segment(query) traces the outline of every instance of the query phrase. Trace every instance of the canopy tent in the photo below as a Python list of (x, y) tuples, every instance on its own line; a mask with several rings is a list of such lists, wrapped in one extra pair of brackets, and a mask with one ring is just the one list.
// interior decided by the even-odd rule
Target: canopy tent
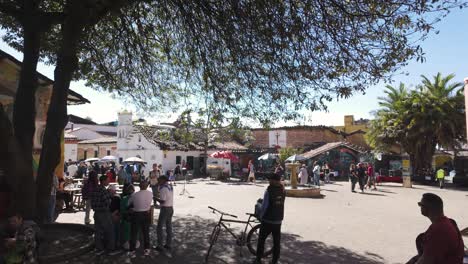
[(95, 162), (101, 160), (98, 158), (89, 158), (84, 161), (86, 162)]
[(126, 159), (122, 162), (131, 163), (145, 163), (147, 162), (142, 159), (137, 157), (131, 157)]
[(105, 156), (100, 159), (100, 161), (115, 161), (119, 159), (115, 156), (109, 155), (111, 156)]
[(270, 160), (277, 159), (277, 155), (271, 153), (267, 153), (263, 155), (259, 157), (258, 156), (258, 160)]
[(291, 156), (286, 159), (285, 161), (290, 162), (294, 162), (306, 160), (307, 159), (303, 156), (299, 155), (296, 154), (296, 155)]
[(223, 159), (227, 159), (231, 160), (232, 163), (236, 163), (240, 161), (238, 157), (231, 152), (229, 151), (218, 151), (211, 154), (210, 153), (210, 157), (214, 158)]

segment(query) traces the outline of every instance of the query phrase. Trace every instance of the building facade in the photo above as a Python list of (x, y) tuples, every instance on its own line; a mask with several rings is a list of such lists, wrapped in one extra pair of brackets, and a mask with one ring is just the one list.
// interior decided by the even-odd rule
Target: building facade
[(331, 127), (323, 126), (297, 126), (293, 127), (284, 127), (268, 129), (260, 128), (251, 129), (255, 139), (252, 145), (255, 148), (270, 148), (279, 147), (283, 148), (285, 147), (300, 148), (306, 150), (313, 149), (325, 143), (336, 142), (348, 142), (349, 144), (356, 145), (363, 148), (368, 148), (364, 138), (365, 132), (359, 130), (352, 133), (347, 133), (339, 131)]

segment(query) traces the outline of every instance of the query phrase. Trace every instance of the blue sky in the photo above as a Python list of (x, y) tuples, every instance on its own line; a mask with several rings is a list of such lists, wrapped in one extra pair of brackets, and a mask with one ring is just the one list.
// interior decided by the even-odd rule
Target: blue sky
[[(435, 26), (441, 32), (437, 34), (433, 33), (421, 44), (426, 54), (426, 61), (423, 63), (412, 61), (405, 67), (400, 70), (406, 72), (410, 75), (399, 74), (394, 77), (394, 85), (403, 82), (410, 87), (419, 84), (421, 80), (420, 75), (431, 77), (440, 71), (444, 76), (454, 72), (456, 76), (455, 81), (462, 82), (464, 77), (468, 77), (468, 33), (467, 10), (455, 10)], [(371, 118), (371, 112), (378, 108), (377, 97), (382, 96), (385, 83), (381, 83), (368, 89), (365, 94), (357, 94), (347, 99), (328, 103), (328, 112), (315, 112), (306, 114), (307, 120), (300, 123), (310, 125), (343, 125), (343, 115), (353, 114), (356, 118)], [(84, 86), (84, 82), (73, 82), (70, 87), (90, 100), (91, 104), (68, 107), (68, 113), (84, 117), (90, 117), (97, 122), (107, 122), (117, 119), (117, 112), (126, 109), (137, 112), (135, 108), (113, 98), (109, 93), (99, 92)], [(173, 113), (155, 113), (151, 117), (141, 114), (135, 114), (144, 117), (151, 122), (164, 121), (176, 118)], [(53, 79), (53, 68), (42, 64), (38, 66), (38, 71)], [(22, 55), (1, 42), (0, 48), (21, 60)], [(295, 122), (282, 122), (277, 125), (292, 124)]]

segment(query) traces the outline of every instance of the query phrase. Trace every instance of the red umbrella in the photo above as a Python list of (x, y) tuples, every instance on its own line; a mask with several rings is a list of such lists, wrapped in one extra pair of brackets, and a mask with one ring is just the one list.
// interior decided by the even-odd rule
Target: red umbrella
[(229, 151), (218, 151), (211, 154), (210, 157), (224, 159), (230, 159), (232, 163), (234, 163), (239, 162), (239, 158), (231, 152)]

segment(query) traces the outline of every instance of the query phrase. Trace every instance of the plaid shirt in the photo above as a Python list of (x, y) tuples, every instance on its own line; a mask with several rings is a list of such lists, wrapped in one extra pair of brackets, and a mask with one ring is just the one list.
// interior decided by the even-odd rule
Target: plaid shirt
[(100, 211), (98, 212), (107, 211), (108, 213), (110, 205), (112, 197), (109, 191), (105, 189), (102, 185), (100, 185), (90, 193), (91, 206), (94, 211)]

